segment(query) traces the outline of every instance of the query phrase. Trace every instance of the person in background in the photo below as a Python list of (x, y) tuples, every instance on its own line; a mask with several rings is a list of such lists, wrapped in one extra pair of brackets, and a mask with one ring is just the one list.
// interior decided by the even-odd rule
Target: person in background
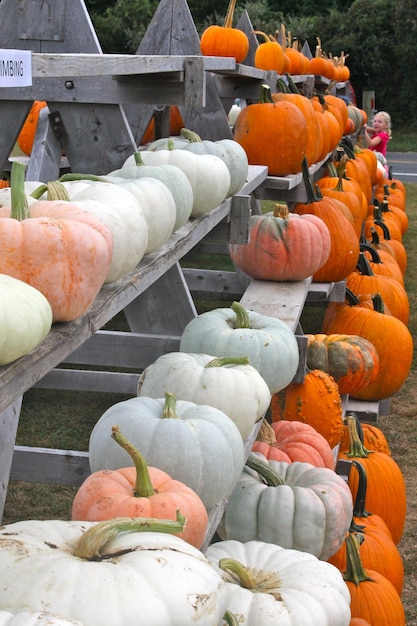
[(381, 111), (376, 113), (373, 119), (372, 127), (365, 125), (364, 130), (364, 139), (366, 147), (376, 152), (377, 158), (383, 165), (385, 170), (388, 171), (386, 158), (387, 150), (387, 146), (392, 134), (391, 127), (391, 119), (390, 114), (384, 111)]

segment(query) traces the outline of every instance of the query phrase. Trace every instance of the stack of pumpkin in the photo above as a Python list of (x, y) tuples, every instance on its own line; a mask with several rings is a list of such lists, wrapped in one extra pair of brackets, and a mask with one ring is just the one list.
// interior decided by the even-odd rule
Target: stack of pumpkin
[[(247, 179), (248, 163), (244, 149), (235, 141), (204, 142), (193, 133), (190, 139), (182, 138), (176, 150), (162, 149), (162, 144), (153, 146), (129, 158), (122, 168), (103, 177), (69, 174), (46, 184), (35, 181), (24, 181), (24, 165), (15, 161), (12, 170), (12, 187), (0, 189), (0, 240), (3, 252), (0, 262), (3, 316), (16, 326), (16, 318), (23, 321), (17, 325), (17, 333), (6, 333), (0, 354), (0, 364), (5, 365), (28, 353), (46, 337), (54, 322), (74, 321), (87, 311), (103, 286), (122, 279), (136, 268), (144, 256), (161, 250), (171, 237), (191, 219), (201, 218), (239, 190)], [(28, 333), (27, 314), (21, 303), (31, 311), (31, 327)], [(24, 238), (25, 252), (19, 242)]]

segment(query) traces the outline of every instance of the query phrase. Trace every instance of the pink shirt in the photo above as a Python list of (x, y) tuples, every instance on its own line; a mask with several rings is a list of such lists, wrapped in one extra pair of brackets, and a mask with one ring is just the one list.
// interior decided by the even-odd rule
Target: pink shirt
[(387, 146), (389, 139), (389, 135), (384, 130), (383, 132), (375, 133), (372, 134), (372, 138), (379, 137), (381, 139), (380, 143), (375, 146), (370, 146), (370, 150), (376, 151), (382, 153), (385, 158), (386, 156), (387, 150)]

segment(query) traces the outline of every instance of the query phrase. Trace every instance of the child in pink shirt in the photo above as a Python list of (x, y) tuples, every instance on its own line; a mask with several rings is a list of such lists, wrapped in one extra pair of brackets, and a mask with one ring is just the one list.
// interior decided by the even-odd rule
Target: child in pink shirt
[(379, 152), (385, 157), (387, 152), (387, 145), (391, 136), (391, 119), (389, 114), (383, 110), (375, 114), (372, 127), (366, 126), (364, 128), (364, 138), (366, 147), (374, 151)]

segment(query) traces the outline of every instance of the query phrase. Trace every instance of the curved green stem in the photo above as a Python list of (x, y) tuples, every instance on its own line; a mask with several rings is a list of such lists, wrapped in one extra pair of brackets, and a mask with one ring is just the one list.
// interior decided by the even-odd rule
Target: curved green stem
[(373, 452), (365, 448), (359, 437), (357, 428), (356, 423), (356, 417), (353, 415), (348, 415), (346, 419), (348, 428), (350, 444), (349, 452), (347, 454), (348, 457), (362, 458), (366, 458)]
[(234, 301), (230, 307), (236, 315), (235, 328), (251, 328), (250, 323), (249, 315), (247, 310), (238, 302)]
[(191, 143), (201, 143), (202, 139), (199, 134), (194, 131), (191, 130), (186, 128), (182, 128), (180, 131), (180, 135), (190, 142)]
[(346, 582), (351, 582), (358, 586), (361, 582), (370, 581), (374, 582), (372, 578), (368, 576), (360, 558), (359, 547), (359, 539), (355, 533), (349, 533), (346, 539), (346, 570), (343, 577)]
[(83, 533), (76, 546), (73, 553), (75, 557), (87, 560), (101, 560), (106, 558), (106, 552), (102, 553), (103, 549), (108, 542), (122, 532), (159, 532), (173, 534), (179, 534), (184, 531), (186, 520), (178, 510), (176, 521), (170, 520), (163, 520), (152, 518), (135, 518), (121, 517), (103, 521), (96, 524)]
[(136, 471), (136, 475), (134, 496), (148, 498), (154, 495), (155, 493), (149, 473), (148, 467), (142, 454), (137, 449), (121, 432), (118, 426), (113, 426), (111, 436), (130, 456), (134, 464)]
[(250, 570), (237, 560), (230, 558), (224, 558), (219, 560), (219, 566), (222, 570), (230, 572), (238, 578), (240, 586), (246, 589), (255, 589), (257, 586), (257, 582)]
[(247, 356), (239, 357), (232, 356), (230, 357), (216, 357), (211, 360), (205, 365), (205, 369), (225, 366), (228, 365), (245, 365), (249, 364), (249, 359)]
[(226, 622), (227, 626), (239, 626), (239, 623), (236, 616), (229, 611), (226, 611), (223, 617), (223, 621)]
[(24, 164), (17, 161), (12, 163), (10, 184), (11, 190), (11, 210), (10, 217), (19, 221), (21, 221), (29, 217), (29, 209), (24, 186), (25, 178), (25, 172), (26, 168)]
[(255, 471), (261, 476), (268, 486), (272, 486), (272, 487), (284, 485), (285, 483), (284, 481), (278, 474), (269, 464), (252, 454), (249, 454), (248, 458), (246, 462), (246, 466)]

